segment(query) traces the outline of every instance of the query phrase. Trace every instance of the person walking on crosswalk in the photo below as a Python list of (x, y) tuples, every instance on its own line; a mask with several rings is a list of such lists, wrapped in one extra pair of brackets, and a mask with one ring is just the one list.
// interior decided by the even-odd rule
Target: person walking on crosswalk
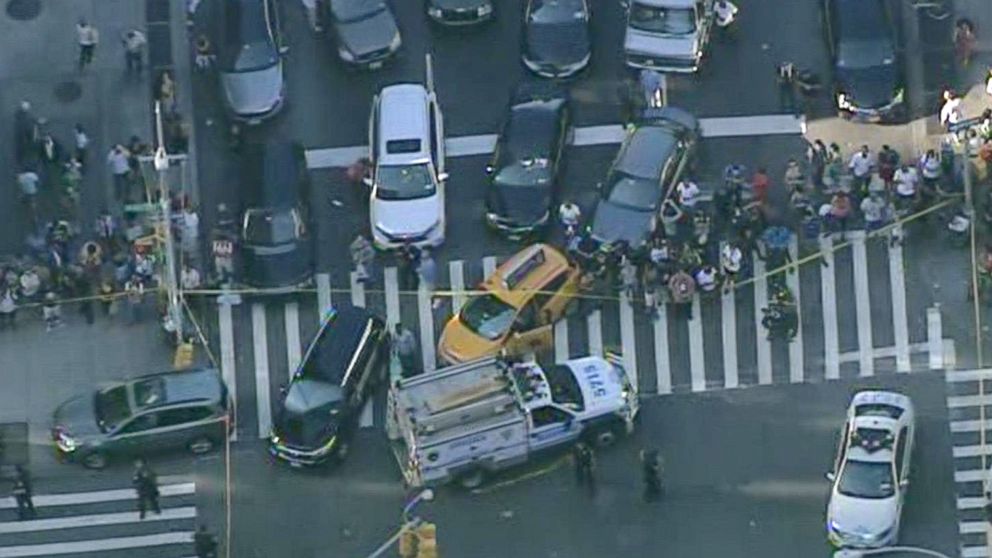
[(135, 471), (131, 481), (136, 491), (138, 499), (139, 518), (144, 519), (146, 512), (149, 508), (157, 514), (161, 515), (161, 509), (159, 503), (159, 492), (156, 473), (148, 467), (144, 460), (140, 458), (135, 461)]
[(217, 558), (218, 543), (216, 537), (208, 531), (205, 524), (201, 524), (193, 537), (194, 548), (197, 558)]
[(404, 326), (400, 323), (396, 323), (393, 341), (394, 347), (401, 366), (401, 373), (403, 377), (411, 377), (417, 375), (422, 372), (417, 362), (417, 341), (412, 331)]
[(34, 518), (36, 514), (33, 502), (33, 494), (30, 477), (25, 468), (21, 465), (17, 465), (15, 468), (14, 484), (12, 490), (12, 494), (16, 502), (17, 507), (18, 519), (22, 521)]

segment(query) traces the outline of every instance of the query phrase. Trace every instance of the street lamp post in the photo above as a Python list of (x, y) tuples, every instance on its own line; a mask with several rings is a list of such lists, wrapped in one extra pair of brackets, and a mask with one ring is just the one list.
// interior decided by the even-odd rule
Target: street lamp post
[(871, 556), (881, 555), (898, 552), (903, 553), (909, 553), (936, 558), (951, 558), (944, 554), (933, 550), (924, 548), (908, 546), (892, 546), (873, 549), (842, 549), (834, 552), (833, 558), (865, 558)]
[(425, 501), (432, 501), (434, 497), (434, 493), (432, 489), (428, 488), (420, 492), (405, 505), (401, 513), (402, 523), (398, 530), (378, 548), (368, 555), (368, 558), (377, 558), (381, 556), (395, 544), (405, 532), (410, 531), (417, 527), (421, 520), (416, 516), (410, 517), (411, 513), (418, 504)]
[(154, 167), (158, 174), (159, 199), (165, 248), (164, 276), (166, 284), (169, 315), (174, 329), (177, 345), (183, 343), (183, 335), (182, 312), (176, 271), (175, 250), (171, 224), (170, 190), (167, 181), (167, 175), (170, 165), (170, 160), (165, 148), (161, 103), (156, 101), (155, 108), (157, 141), (158, 145), (153, 159)]

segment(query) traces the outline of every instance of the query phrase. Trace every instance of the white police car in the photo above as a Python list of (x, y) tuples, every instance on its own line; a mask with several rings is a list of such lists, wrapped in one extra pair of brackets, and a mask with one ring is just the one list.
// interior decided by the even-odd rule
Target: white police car
[(848, 409), (846, 422), (842, 432), (834, 469), (826, 475), (832, 484), (827, 511), (827, 530), (829, 542), (837, 547), (872, 548), (893, 545), (897, 540), (901, 513), (909, 481), (914, 432), (914, 414), (912, 402), (906, 395), (887, 391), (862, 391), (854, 395)]

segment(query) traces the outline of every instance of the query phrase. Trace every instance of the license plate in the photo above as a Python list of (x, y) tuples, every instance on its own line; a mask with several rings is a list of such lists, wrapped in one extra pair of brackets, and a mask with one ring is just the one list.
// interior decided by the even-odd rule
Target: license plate
[(381, 61), (377, 61), (369, 64), (369, 69), (374, 70), (379, 69), (383, 67), (383, 62)]
[(294, 461), (288, 461), (289, 465), (294, 468), (302, 468), (302, 464), (298, 462)]

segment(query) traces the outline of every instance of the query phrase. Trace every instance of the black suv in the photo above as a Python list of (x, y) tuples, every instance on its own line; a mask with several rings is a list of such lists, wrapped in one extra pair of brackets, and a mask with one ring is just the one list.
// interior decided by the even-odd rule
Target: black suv
[(242, 258), (244, 282), (252, 287), (270, 290), (289, 290), (297, 286), (309, 284), (313, 271), (313, 246), (309, 224), (309, 212), (310, 182), (303, 148), (299, 144), (288, 142), (273, 142), (264, 144), (251, 144), (246, 146), (241, 166), (243, 191), (245, 198), (242, 229)]
[(425, 0), (428, 16), (437, 23), (450, 26), (478, 24), (493, 19), (493, 0)]
[(557, 195), (557, 183), (565, 144), (568, 140), (570, 117), (568, 93), (549, 84), (523, 84), (516, 92), (510, 106), (498, 139), (492, 161), (486, 168), (490, 183), (486, 198), (486, 223), (513, 239), (519, 239), (546, 227), (550, 220), (550, 214)]
[(379, 384), (384, 382), (388, 372), (389, 336), (383, 321), (359, 307), (343, 307), (329, 312), (306, 352), (288, 387), (283, 390), (283, 397), (276, 414), (270, 440), (270, 454), (295, 466), (322, 464), (333, 457), (344, 459), (364, 405)]
[(157, 373), (110, 384), (68, 400), (55, 409), (51, 434), (60, 456), (93, 469), (103, 469), (112, 457), (142, 455), (153, 452), (185, 448), (195, 454), (207, 453), (225, 439), (225, 426), (233, 428), (233, 417), (228, 414), (231, 407), (227, 390), (218, 371), (214, 369)]
[(827, 40), (833, 63), (835, 99), (838, 110), (842, 116), (868, 121), (898, 121), (906, 116), (905, 89), (900, 57), (897, 52), (893, 23), (884, 0), (824, 0), (824, 15)]

